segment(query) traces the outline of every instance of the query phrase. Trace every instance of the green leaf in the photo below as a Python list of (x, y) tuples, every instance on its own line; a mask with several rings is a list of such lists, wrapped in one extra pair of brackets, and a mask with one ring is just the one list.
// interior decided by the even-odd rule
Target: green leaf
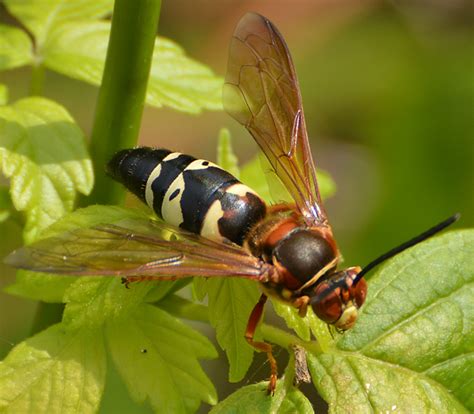
[(222, 128), (219, 133), (218, 141), (217, 154), (217, 164), (230, 173), (239, 180), (240, 170), (238, 164), (238, 159), (233, 150), (231, 142), (231, 136), (229, 130), (225, 128)]
[[(185, 56), (184, 51), (172, 41), (160, 37), (156, 39), (151, 71), (148, 86), (146, 102), (155, 107), (167, 106), (184, 112), (197, 113), (204, 109), (221, 110), (221, 95), (222, 79), (215, 76), (209, 68)], [(96, 85), (101, 83), (102, 76), (110, 30), (110, 22), (74, 22), (57, 26), (48, 38), (42, 51), (46, 67), (68, 76)]]
[[(208, 295), (208, 301), (209, 315), (211, 324), (216, 330), (216, 334), (217, 340), (220, 346), (226, 353), (230, 364), (229, 381), (234, 382), (240, 381), (246, 373), (253, 359), (253, 348), (249, 346), (244, 336), (249, 317), (252, 310), (257, 303), (260, 295), (257, 285), (254, 281), (232, 278), (213, 279), (209, 279), (199, 285)], [(258, 328), (256, 338), (259, 339)]]
[(96, 85), (100, 85), (104, 66), (110, 32), (110, 22), (100, 21), (89, 22), (81, 21), (77, 22), (67, 23), (56, 27), (50, 35), (42, 50), (45, 66), (62, 74)]
[(6, 287), (4, 291), (10, 294), (27, 299), (38, 300), (49, 303), (59, 303), (63, 302), (64, 293), (69, 286), (77, 279), (70, 276), (64, 276), (48, 274), (40, 274), (36, 272), (21, 270), (17, 270), (16, 279), (14, 283)]
[(121, 282), (120, 278), (108, 277), (101, 278), (93, 277), (84, 277), (75, 281), (66, 291), (64, 295), (64, 300), (67, 304), (64, 312), (63, 323), (70, 328), (74, 328), (87, 325), (94, 326), (101, 325), (107, 320), (119, 317), (134, 310), (137, 306), (141, 304), (148, 293), (155, 285), (151, 282), (143, 282), (132, 284), (128, 288)]
[[(118, 317), (125, 313), (130, 312), (143, 301), (149, 292), (156, 284), (151, 282), (144, 282), (132, 284), (128, 288), (122, 283), (120, 278), (112, 277), (83, 277), (75, 280), (65, 291), (63, 299), (67, 304), (64, 312), (63, 323), (71, 328), (88, 325), (94, 326), (103, 324), (106, 320)], [(119, 221), (136, 217), (142, 218), (147, 216), (140, 210), (134, 210), (111, 206), (91, 206), (74, 212), (46, 231), (47, 235), (80, 227), (90, 227), (102, 223), (112, 224)]]
[(292, 414), (296, 413), (303, 414), (310, 414), (314, 412), (311, 404), (301, 391), (293, 387), (288, 390), (284, 389), (283, 381), (279, 379), (274, 397), (267, 395), (267, 382), (263, 382), (247, 386), (241, 388), (214, 407), (209, 414), (270, 414)]
[(9, 92), (8, 87), (4, 84), (0, 84), (0, 106), (5, 105), (8, 103), (9, 96)]
[[(261, 163), (259, 158), (264, 155), (257, 155), (241, 167), (240, 174), (240, 180), (254, 190), (269, 204), (273, 203), (273, 200), (264, 171)], [(292, 202), (291, 196), (287, 193), (286, 202)]]
[(93, 186), (93, 175), (92, 166), (87, 154), (83, 134), (66, 110), (58, 104), (43, 98), (26, 98), (10, 106), (0, 107), (0, 167), (4, 174), (11, 179), (11, 198), (16, 209), (26, 213), (25, 240), (30, 241), (35, 239), (40, 231), (73, 209), (78, 191), (87, 195)]
[(4, 84), (0, 84), (0, 106), (6, 105), (8, 102), (9, 96), (9, 92), (8, 87)]
[(112, 357), (134, 400), (141, 404), (147, 399), (156, 412), (182, 413), (195, 412), (202, 401), (212, 404), (216, 403), (216, 393), (212, 384), (203, 371), (198, 362), (199, 358), (215, 358), (217, 354), (209, 341), (203, 336), (162, 310), (150, 305), (144, 304), (135, 309), (133, 313), (118, 318), (107, 324), (106, 332)]
[(154, 284), (153, 288), (148, 292), (144, 299), (145, 302), (150, 303), (154, 303), (158, 302), (167, 297), (175, 292), (180, 290), (192, 282), (192, 278), (185, 278), (183, 279), (179, 279), (175, 281), (160, 281)]
[(347, 412), (349, 406), (352, 412), (383, 412), (397, 410), (401, 412), (472, 412), (474, 408), (474, 386), (472, 381), (474, 341), (474, 260), (472, 253), (474, 244), (474, 230), (464, 230), (446, 234), (427, 241), (393, 258), (370, 279), (368, 297), (357, 325), (338, 341), (336, 350), (316, 356), (308, 353), (308, 359), (314, 382), (323, 397), (330, 405), (330, 412)]
[(50, 31), (60, 24), (77, 20), (88, 20), (103, 17), (111, 13), (113, 6), (113, 0), (49, 0), (45, 1), (31, 0), (3, 0), (9, 12), (25, 25), (36, 38), (36, 42), (41, 46), (45, 38), (49, 35)]
[(105, 375), (105, 355), (102, 335), (100, 331), (82, 329), (78, 331), (68, 331), (63, 329), (61, 325), (54, 325), (35, 336), (17, 345), (0, 365), (0, 411), (12, 413), (46, 413), (50, 414), (73, 413), (93, 413), (97, 412), (104, 387)]
[(311, 336), (310, 328), (307, 322), (306, 318), (299, 317), (297, 309), (286, 304), (275, 300), (272, 303), (274, 309), (277, 315), (284, 319), (286, 323), (289, 328), (294, 330), (299, 337), (306, 341), (309, 341)]
[(199, 113), (204, 109), (213, 110), (222, 110), (222, 91), (223, 79), (217, 76), (206, 66), (186, 56), (184, 50), (171, 40), (160, 37), (156, 40), (146, 102), (155, 107), (167, 106), (184, 112)]
[(22, 30), (14, 27), (0, 24), (0, 70), (10, 69), (32, 63), (33, 59), (32, 50), (32, 44), (30, 39), (26, 33)]
[(267, 395), (267, 382), (262, 382), (260, 383), (247, 386), (241, 388), (222, 401), (211, 410), (209, 414), (262, 414), (270, 412), (272, 396)]
[[(21, 297), (48, 302), (59, 303), (65, 300), (64, 296), (67, 288), (73, 283), (77, 282), (77, 277), (40, 273), (21, 270), (17, 272), (16, 282), (5, 289), (8, 293)], [(112, 206), (104, 206), (96, 205), (74, 211), (59, 220), (40, 233), (40, 238), (43, 239), (49, 237), (78, 228), (90, 227), (96, 225), (106, 223), (112, 223), (126, 219), (146, 216), (141, 211)], [(77, 295), (68, 299), (81, 302)], [(87, 277), (85, 282), (78, 282), (80, 285), (89, 283)], [(94, 279), (92, 283), (96, 283), (97, 279)], [(91, 299), (86, 297), (84, 301)]]
[(11, 212), (13, 208), (9, 194), (8, 189), (6, 188), (0, 188), (0, 223), (1, 223), (7, 220), (10, 216)]
[(310, 402), (302, 392), (295, 388), (287, 393), (284, 400), (279, 408), (276, 412), (279, 414), (292, 414), (296, 413), (305, 414), (310, 414), (314, 413), (312, 405)]
[(334, 342), (328, 329), (328, 325), (322, 321), (314, 314), (313, 310), (309, 307), (306, 315), (304, 318), (300, 317), (297, 309), (286, 304), (275, 300), (272, 303), (274, 309), (277, 314), (284, 319), (287, 325), (291, 329), (293, 329), (300, 338), (306, 341), (311, 340), (311, 333), (313, 334), (323, 351), (327, 351), (331, 346), (332, 348)]
[[(131, 312), (144, 301), (161, 299), (164, 295), (173, 290), (174, 285), (180, 285), (184, 281), (166, 282), (149, 282), (132, 283), (128, 288), (122, 283), (121, 278), (111, 277), (84, 277), (75, 280), (65, 291), (63, 299), (67, 304), (63, 318), (63, 323), (71, 327), (75, 327), (87, 325), (99, 325), (110, 319), (119, 317), (124, 314)], [(89, 227), (103, 223), (113, 224), (124, 220), (136, 218), (146, 218), (150, 216), (142, 210), (125, 208), (114, 206), (103, 206), (97, 205), (78, 210), (51, 226), (45, 233), (45, 237), (78, 228)]]
[[(281, 182), (273, 171), (268, 161), (261, 152), (241, 168), (241, 181), (256, 191), (266, 202), (270, 204), (286, 202), (291, 203), (295, 201), (292, 198)], [(335, 193), (336, 185), (328, 173), (318, 169), (317, 174), (318, 183), (320, 192), (323, 199), (330, 197)]]
[(140, 209), (134, 209), (115, 206), (97, 205), (93, 205), (84, 208), (78, 209), (59, 220), (41, 233), (41, 239), (54, 236), (64, 232), (70, 231), (79, 228), (83, 228), (92, 227), (103, 223), (113, 224), (124, 220), (138, 218), (142, 219), (150, 216), (151, 212)]
[(460, 413), (467, 412), (455, 398), (444, 388), (439, 384), (422, 375), (417, 376), (399, 366), (393, 366), (355, 354), (351, 355), (340, 353), (324, 354), (318, 358), (308, 355), (308, 360), (310, 371), (316, 386), (321, 395), (329, 404), (331, 413), (339, 413), (354, 412), (361, 413), (384, 412), (404, 412), (425, 413), (429, 412)]

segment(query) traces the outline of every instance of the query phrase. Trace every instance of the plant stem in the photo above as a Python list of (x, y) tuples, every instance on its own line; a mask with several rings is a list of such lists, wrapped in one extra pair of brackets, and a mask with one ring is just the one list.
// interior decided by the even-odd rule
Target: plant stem
[(265, 339), (270, 342), (277, 344), (283, 348), (290, 349), (291, 345), (297, 344), (298, 345), (313, 353), (321, 353), (322, 351), (317, 341), (305, 341), (293, 335), (273, 326), (262, 323), (261, 326), (261, 331)]
[(42, 64), (38, 63), (33, 65), (32, 68), (30, 87), (29, 95), (34, 96), (43, 95), (43, 89), (45, 77), (45, 68)]
[(90, 151), (96, 174), (96, 182), (93, 192), (83, 204), (101, 203), (106, 204), (119, 204), (123, 202), (125, 193), (122, 187), (115, 183), (105, 175), (104, 170), (105, 165), (115, 152), (121, 149), (136, 146), (144, 104), (153, 51), (158, 25), (161, 4), (161, 0), (116, 0), (113, 15), (110, 39), (101, 87), (99, 93), (90, 146)]
[[(119, 204), (124, 200), (124, 191), (104, 175), (104, 165), (118, 149), (132, 147), (136, 144), (143, 110), (154, 45), (157, 31), (161, 5), (161, 0), (116, 0), (115, 3), (110, 37), (102, 83), (99, 93), (90, 145), (91, 155), (96, 174), (96, 184), (90, 197), (81, 200), (82, 206), (94, 203)], [(43, 329), (53, 321), (60, 321), (63, 307), (40, 303), (32, 327), (32, 332), (37, 332)], [(38, 64), (33, 70), (31, 85), (31, 94), (38, 94), (42, 91), (44, 76), (44, 67)]]

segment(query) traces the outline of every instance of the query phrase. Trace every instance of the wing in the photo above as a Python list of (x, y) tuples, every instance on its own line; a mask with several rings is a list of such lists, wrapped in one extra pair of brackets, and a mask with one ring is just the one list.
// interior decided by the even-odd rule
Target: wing
[(298, 82), (290, 54), (283, 38), (274, 25), (267, 18), (250, 12), (242, 18), (235, 30), (230, 47), (228, 68), (223, 93), (224, 107), (229, 114), (248, 129), (265, 154), (277, 175), (289, 191), (308, 225), (326, 225), (327, 220), (319, 193), (312, 156), (310, 151)]
[(251, 255), (239, 246), (216, 242), (154, 220), (138, 219), (128, 219), (116, 224), (107, 224), (86, 228), (79, 228), (50, 238), (44, 239), (15, 251), (6, 258), (5, 262), (15, 267), (42, 272), (77, 275), (118, 276), (145, 276), (149, 279), (161, 278), (174, 279), (192, 276), (220, 277), (229, 276), (238, 276), (263, 281), (267, 272), (271, 266)]

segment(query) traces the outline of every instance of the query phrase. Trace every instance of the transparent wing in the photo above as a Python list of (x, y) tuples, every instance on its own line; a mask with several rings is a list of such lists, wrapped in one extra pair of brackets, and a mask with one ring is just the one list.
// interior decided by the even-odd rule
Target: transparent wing
[(145, 276), (149, 279), (170, 278), (174, 279), (191, 276), (219, 277), (230, 276), (238, 276), (258, 280), (263, 278), (270, 266), (251, 255), (239, 246), (215, 242), (197, 235), (154, 220), (138, 219), (128, 219), (113, 225), (109, 224), (100, 225), (89, 228), (79, 228), (32, 244), (15, 251), (6, 258), (5, 262), (15, 267), (42, 272), (78, 275)]
[(274, 25), (267, 18), (250, 12), (241, 19), (235, 30), (230, 47), (228, 68), (223, 93), (224, 107), (230, 115), (247, 128), (262, 149), (279, 178), (289, 191), (308, 225), (326, 225), (327, 219), (321, 201), (316, 178), (314, 165), (309, 146), (298, 82), (290, 54), (283, 38)]

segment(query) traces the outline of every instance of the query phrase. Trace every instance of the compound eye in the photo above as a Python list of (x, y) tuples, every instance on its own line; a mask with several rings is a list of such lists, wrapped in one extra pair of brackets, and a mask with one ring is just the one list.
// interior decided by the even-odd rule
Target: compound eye
[(338, 289), (334, 289), (334, 288), (325, 283), (321, 283), (315, 290), (315, 296), (321, 296), (321, 300), (315, 302), (312, 305), (313, 310), (318, 317), (325, 322), (332, 324), (336, 322), (341, 317), (342, 313), (342, 306), (340, 298), (338, 293)]
[(357, 306), (357, 308), (360, 308), (364, 303), (366, 298), (367, 292), (367, 285), (366, 281), (362, 278), (357, 282), (356, 286), (351, 288), (351, 296), (353, 297), (355, 302)]

